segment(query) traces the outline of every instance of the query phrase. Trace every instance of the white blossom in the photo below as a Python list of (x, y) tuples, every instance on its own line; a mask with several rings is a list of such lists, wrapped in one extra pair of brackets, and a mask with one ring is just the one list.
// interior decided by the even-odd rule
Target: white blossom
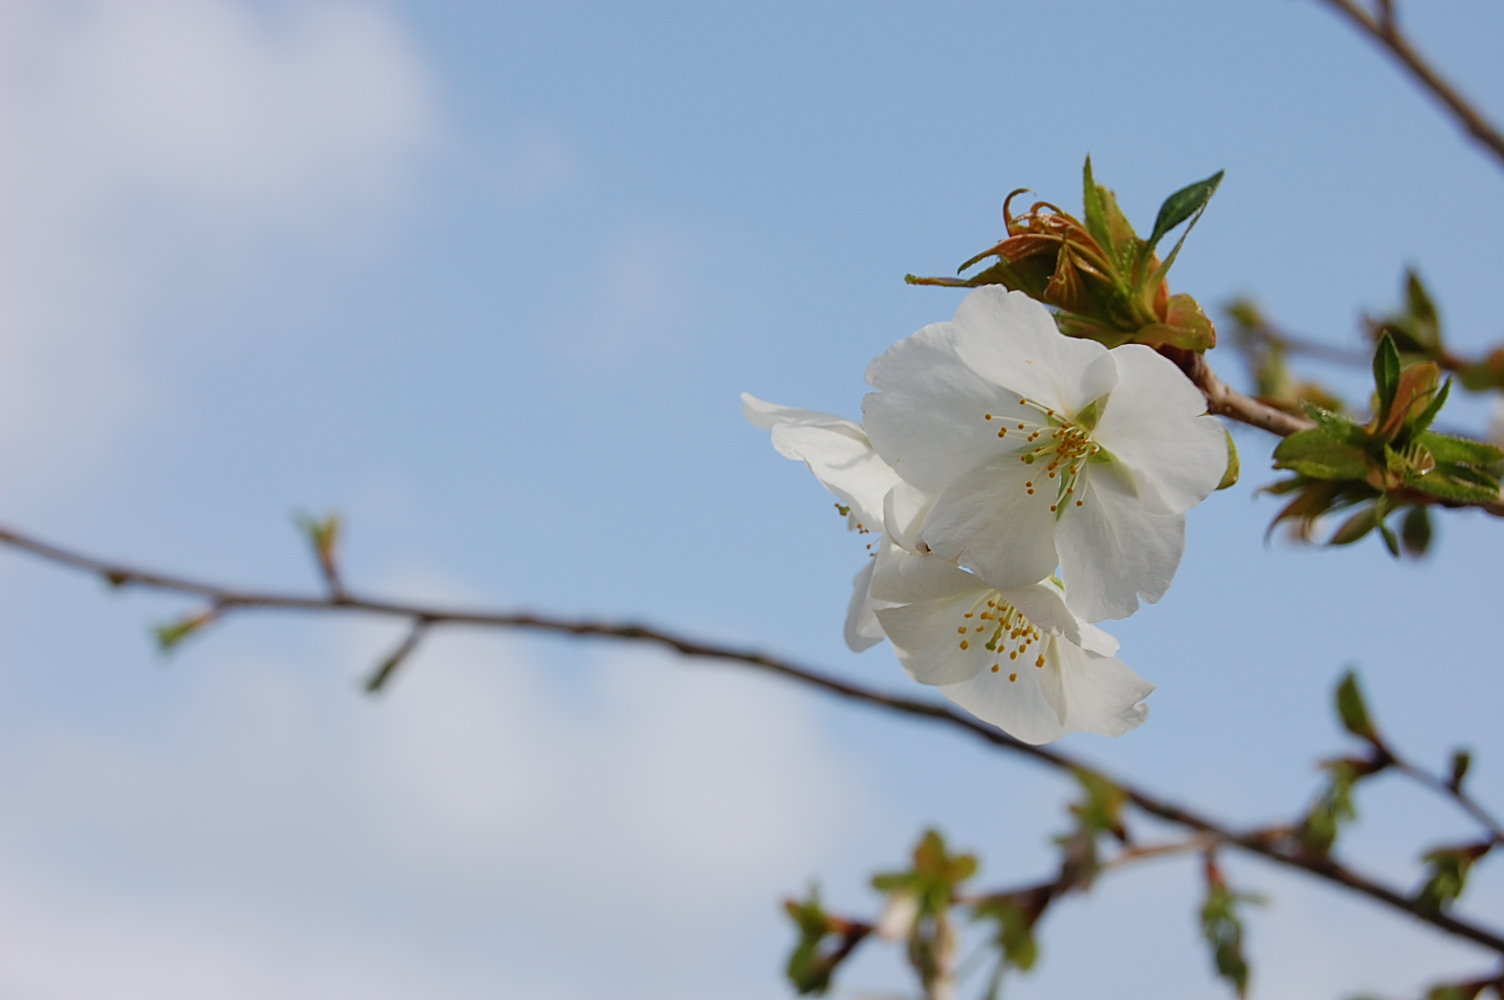
[(855, 578), (845, 629), (848, 646), (859, 652), (889, 637), (908, 675), (917, 682), (938, 686), (942, 694), (972, 714), (1027, 742), (1044, 743), (1076, 730), (1118, 735), (1139, 724), (1148, 712), (1142, 700), (1154, 689), (1115, 657), (1117, 640), (1069, 611), (1058, 583), (1049, 581), (1004, 592), (939, 557), (913, 550), (935, 498), (902, 481), (873, 450), (860, 424), (818, 412), (782, 407), (743, 395), (744, 411), (752, 423), (772, 430), (776, 448), (787, 457), (805, 462), (818, 479), (847, 504), (853, 530), (885, 532), (872, 558)]
[(1077, 730), (1117, 736), (1141, 724), (1149, 708), (1141, 702), (1155, 689), (1115, 656), (1119, 645), (1111, 635), (1071, 613), (1060, 585), (1053, 580), (1000, 592), (975, 575), (928, 554), (913, 553), (885, 541), (874, 564), (869, 590), (875, 614), (911, 679), (938, 687), (944, 696), (973, 715), (1030, 744), (1046, 743)]
[(1046, 308), (1026, 296), (989, 285), (967, 295), (953, 321), (928, 326), (871, 362), (866, 378), (876, 391), (863, 401), (865, 432), (883, 460), (908, 484), (935, 497), (916, 545), (970, 570), (1003, 592), (1030, 586), (1061, 570), (1074, 609), (1089, 621), (1125, 617), (1165, 593), (1184, 547), (1184, 511), (1204, 499), (1223, 477), (1227, 461), (1226, 435), (1217, 419), (1206, 415), (1203, 396), (1171, 362), (1141, 344), (1108, 350), (1096, 342), (1062, 336)]

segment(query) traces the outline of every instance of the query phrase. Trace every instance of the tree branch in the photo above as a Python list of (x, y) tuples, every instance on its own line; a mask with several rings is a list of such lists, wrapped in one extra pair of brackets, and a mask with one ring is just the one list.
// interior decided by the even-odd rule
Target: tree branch
[(1463, 790), (1432, 773), (1396, 755), (1385, 745), (1384, 752), (1388, 755), (1389, 765), (1421, 785), (1452, 801), (1475, 820), (1485, 831), (1494, 844), (1504, 847), (1504, 826), (1479, 803)]
[[(1101, 772), (1058, 750), (1025, 744), (994, 728), (936, 702), (908, 698), (867, 688), (763, 652), (706, 642), (641, 624), (572, 619), (528, 613), (460, 609), (361, 597), (346, 591), (336, 597), (306, 596), (276, 592), (242, 590), (205, 581), (141, 569), (75, 552), (0, 526), (0, 543), (50, 562), (95, 574), (114, 587), (134, 587), (204, 599), (221, 614), (252, 609), (346, 613), (401, 619), (414, 623), (415, 631), (403, 645), (416, 644), (422, 630), (447, 624), (517, 629), (645, 643), (665, 648), (684, 656), (742, 664), (845, 699), (932, 722), (979, 739), (996, 749), (1033, 760), (1063, 772)], [(1402, 893), (1332, 859), (1303, 852), (1291, 839), (1267, 830), (1241, 832), (1136, 787), (1102, 775), (1123, 790), (1131, 802), (1145, 813), (1283, 866), (1290, 867), (1380, 903), (1430, 925), (1504, 955), (1504, 935), (1482, 925), (1445, 913), (1427, 912)]]
[(1504, 166), (1504, 135), (1447, 81), (1442, 78), (1413, 47), (1398, 25), (1390, 2), (1380, 2), (1377, 16), (1366, 11), (1354, 0), (1319, 0), (1345, 17), (1373, 40), (1385, 48), (1400, 65), (1453, 116), (1460, 126)]

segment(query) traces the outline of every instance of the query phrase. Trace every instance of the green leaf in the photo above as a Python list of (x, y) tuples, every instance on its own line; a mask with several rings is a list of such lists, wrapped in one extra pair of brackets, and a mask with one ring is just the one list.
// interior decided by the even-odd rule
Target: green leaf
[(873, 888), (887, 894), (911, 892), (919, 903), (921, 914), (936, 914), (951, 906), (956, 887), (976, 874), (978, 864), (975, 855), (967, 853), (952, 854), (939, 831), (932, 829), (926, 831), (912, 852), (913, 866), (905, 870), (877, 874), (872, 879)]
[(170, 653), (184, 640), (215, 620), (219, 614), (213, 608), (185, 617), (177, 621), (155, 626), (152, 630), (160, 651), (164, 654)]
[(1327, 542), (1328, 545), (1339, 546), (1351, 544), (1360, 540), (1372, 531), (1376, 525), (1376, 507), (1371, 505), (1362, 509), (1343, 523)]
[[(1406, 269), (1406, 285), (1409, 314), (1417, 320), (1433, 327), (1438, 326), (1439, 316), (1433, 301), (1415, 269)], [(1440, 346), (1437, 342), (1428, 346)]]
[(1274, 451), (1275, 468), (1293, 470), (1313, 479), (1330, 480), (1362, 480), (1368, 475), (1370, 462), (1366, 452), (1343, 439), (1338, 434), (1345, 435), (1345, 429), (1319, 426), (1295, 433), (1284, 439)]
[(1126, 840), (1127, 836), (1122, 820), (1122, 811), (1128, 800), (1127, 793), (1120, 787), (1099, 773), (1082, 768), (1072, 769), (1085, 794), (1081, 800), (1071, 805), (1071, 812), (1077, 816), (1083, 829), (1093, 835), (1109, 833), (1120, 840)]
[(1217, 974), (1231, 984), (1239, 997), (1246, 997), (1250, 970), (1243, 949), (1244, 927), (1238, 911), (1239, 903), (1255, 901), (1254, 897), (1240, 895), (1231, 891), (1215, 870), (1215, 865), (1208, 864), (1207, 895), (1200, 912), (1203, 937), (1211, 948)]
[(1378, 401), (1376, 424), (1382, 425), (1387, 419), (1398, 389), (1401, 371), (1400, 358), (1392, 337), (1386, 331), (1379, 340), (1373, 359), (1373, 371)]
[(1424, 855), (1423, 860), (1428, 866), (1428, 878), (1415, 900), (1417, 909), (1428, 915), (1435, 915), (1460, 897), (1465, 889), (1468, 876), (1474, 863), (1489, 852), (1493, 842), (1485, 842), (1435, 849)]
[(1324, 764), (1329, 776), (1328, 782), (1311, 806), (1298, 831), (1300, 841), (1307, 851), (1323, 857), (1329, 854), (1345, 824), (1355, 819), (1357, 815), (1352, 795), (1354, 786), (1360, 776), (1352, 761), (1340, 760)]
[[(785, 901), (785, 910), (798, 928), (799, 938), (786, 966), (786, 975), (799, 995), (824, 994), (829, 989), (834, 972), (871, 931), (871, 926), (847, 921), (827, 914), (821, 906), (817, 888), (812, 885), (807, 899), (803, 902)], [(826, 943), (830, 937), (836, 938), (833, 943)]]
[(1424, 556), (1428, 551), (1434, 536), (1434, 530), (1428, 509), (1423, 506), (1410, 507), (1403, 520), (1400, 535), (1403, 548), (1406, 554), (1416, 558)]
[(1354, 671), (1349, 669), (1340, 681), (1335, 693), (1335, 700), (1338, 713), (1344, 727), (1349, 733), (1374, 744), (1378, 741), (1377, 733), (1369, 714)]
[(1376, 526), (1391, 557), (1398, 558), (1401, 554), (1401, 549), (1398, 537), (1391, 527), (1383, 519), (1377, 519)]
[(1438, 463), (1471, 465), (1483, 467), (1494, 465), (1504, 460), (1504, 451), (1494, 445), (1461, 437), (1426, 431), (1417, 435), (1416, 440), (1430, 450)]
[(1327, 431), (1331, 437), (1361, 447), (1368, 441), (1367, 433), (1362, 426), (1342, 415), (1309, 402), (1302, 402), (1302, 409), (1319, 427)]
[(1500, 499), (1499, 481), (1487, 474), (1463, 465), (1438, 464), (1431, 472), (1423, 476), (1407, 477), (1407, 485), (1437, 498), (1465, 503), (1487, 503)]
[(1038, 945), (1033, 933), (1033, 929), (1053, 896), (1047, 891), (1034, 891), (989, 897), (978, 903), (973, 910), (973, 921), (994, 921), (997, 925), (994, 942), (1000, 950), (1002, 964), (1025, 972), (1033, 967), (1038, 957)]
[(1219, 172), (1203, 180), (1191, 184), (1171, 194), (1163, 203), (1160, 209), (1151, 235), (1147, 241), (1147, 249), (1152, 250), (1167, 233), (1193, 216), (1203, 211), (1223, 179), (1224, 171)]

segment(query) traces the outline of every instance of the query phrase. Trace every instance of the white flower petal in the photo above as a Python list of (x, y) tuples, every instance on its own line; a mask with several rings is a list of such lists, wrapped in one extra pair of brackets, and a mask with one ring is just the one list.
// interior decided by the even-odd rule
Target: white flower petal
[(1157, 514), (1147, 511), (1110, 467), (1094, 466), (1077, 481), (1075, 496), (1083, 501), (1082, 506), (1069, 506), (1060, 521), (1056, 535), (1068, 605), (1087, 621), (1125, 618), (1138, 609), (1140, 595), (1146, 603), (1156, 603), (1169, 586), (1184, 550), (1185, 521), (1184, 514)]
[(1155, 513), (1179, 514), (1205, 499), (1217, 486), (1225, 471), (1228, 457), (1225, 432), (1217, 418), (1205, 415), (1206, 403), (1202, 394), (1173, 363), (1144, 345), (1126, 345), (1113, 350), (1120, 377), (1092, 437), (1132, 471), (1142, 502)]
[(1063, 726), (1069, 732), (1085, 731), (1116, 737), (1141, 724), (1148, 715), (1148, 706), (1141, 703), (1156, 687), (1139, 677), (1117, 657), (1096, 655), (1067, 643), (1057, 643), (1054, 657), (1047, 659), (1045, 686), (1056, 690), (1046, 694), (1060, 712)]
[(854, 652), (860, 652), (883, 641), (885, 635), (875, 613), (876, 607), (870, 596), (870, 584), (874, 570), (875, 560), (869, 560), (853, 581), (853, 593), (848, 609), (844, 632), (846, 644)]
[(893, 603), (909, 604), (992, 589), (977, 577), (936, 556), (917, 553), (900, 547), (885, 537), (879, 550), (870, 587), (875, 599)]
[(1107, 349), (1097, 342), (1063, 336), (1047, 308), (1021, 292), (1009, 292), (999, 286), (984, 286), (970, 293), (962, 303), (953, 321), (955, 350), (963, 362), (982, 377), (1046, 407), (1071, 414), (1113, 389), (1118, 377)]
[[(1057, 740), (1067, 732), (1056, 709), (1046, 697), (1041, 684), (1048, 672), (1050, 656), (1046, 653), (1046, 669), (1038, 669), (1031, 664), (995, 672), (985, 670), (965, 681), (944, 685), (940, 689), (944, 696), (974, 716), (999, 728), (1022, 742), (1037, 745)], [(1062, 645), (1061, 641), (1046, 639), (1050, 646)]]
[(883, 509), (885, 534), (896, 544), (906, 549), (915, 548), (924, 521), (936, 498), (901, 480), (885, 496)]
[(1070, 609), (1062, 590), (1052, 582), (1044, 582), (1024, 589), (1000, 592), (1001, 599), (1014, 606), (1043, 631), (1059, 636), (1076, 645), (1082, 645), (1095, 652), (1110, 656), (1120, 647), (1116, 639), (1104, 631), (1083, 621)]
[(874, 451), (859, 426), (782, 424), (772, 428), (772, 441), (776, 450), (786, 457), (804, 462), (825, 487), (852, 508), (848, 518), (853, 528), (866, 531), (880, 531), (883, 521), (883, 500), (899, 479)]
[(969, 620), (963, 616), (981, 603), (987, 590), (974, 590), (960, 595), (879, 609), (875, 612), (910, 678), (920, 683), (932, 685), (943, 685), (965, 680), (990, 668), (996, 661), (995, 654), (985, 648), (987, 632), (960, 631)]
[(852, 422), (836, 416), (817, 411), (784, 406), (764, 401), (744, 391), (741, 395), (744, 417), (755, 426), (765, 430), (781, 424), (806, 424), (827, 425), (835, 423), (845, 423), (857, 426)]
[[(1003, 591), (1025, 588), (1049, 576), (1059, 563), (1055, 542), (1056, 516), (1049, 508), (1056, 501), (1042, 465), (1024, 465), (1017, 456), (1001, 456), (957, 478), (936, 502), (926, 519), (920, 539), (937, 555), (976, 572), (992, 586)], [(1034, 495), (1028, 493), (1027, 483), (1034, 483)]]
[[(869, 393), (863, 400), (863, 421), (873, 445), (903, 479), (922, 490), (939, 495), (957, 476), (997, 455), (1023, 446), (1015, 424), (1038, 425), (1040, 413), (1020, 405), (1018, 393), (987, 381), (960, 361), (952, 344), (951, 323), (932, 325), (901, 341), (870, 363), (866, 381), (880, 392)], [(1012, 437), (999, 438), (996, 433), (1006, 424), (1016, 427)]]

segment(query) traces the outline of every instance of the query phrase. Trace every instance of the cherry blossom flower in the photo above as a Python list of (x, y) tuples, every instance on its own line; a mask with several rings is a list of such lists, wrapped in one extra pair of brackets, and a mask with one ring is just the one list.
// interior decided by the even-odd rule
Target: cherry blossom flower
[(1138, 725), (1148, 713), (1141, 701), (1154, 689), (1114, 656), (1117, 640), (1072, 614), (1054, 580), (1001, 593), (976, 575), (934, 555), (913, 551), (934, 498), (900, 479), (877, 455), (859, 424), (832, 415), (778, 406), (743, 395), (744, 412), (755, 425), (772, 430), (775, 447), (788, 458), (805, 462), (818, 479), (842, 500), (853, 530), (886, 533), (854, 582), (845, 628), (846, 643), (857, 652), (890, 638), (911, 679), (940, 687), (941, 693), (967, 711), (1028, 743), (1044, 743), (1076, 730), (1118, 735)]
[(931, 555), (910, 552), (885, 541), (874, 564), (868, 591), (875, 615), (911, 679), (938, 687), (944, 696), (968, 712), (1028, 744), (1050, 743), (1073, 730), (1117, 736), (1141, 724), (1149, 709), (1142, 701), (1155, 689), (1115, 656), (1119, 644), (1112, 636), (1072, 614), (1062, 589), (1054, 580), (1000, 592), (975, 575)]
[(866, 378), (876, 391), (863, 400), (865, 432), (882, 459), (910, 486), (938, 498), (926, 518), (916, 546), (972, 571), (1003, 592), (1028, 587), (1061, 570), (1075, 611), (1090, 621), (1127, 617), (1144, 601), (1157, 602), (1170, 584), (1184, 547), (1185, 513), (1219, 484), (1227, 465), (1226, 435), (1217, 418), (1205, 415), (1205, 400), (1174, 364), (1141, 344), (1114, 348), (1060, 334), (1046, 308), (1022, 294), (987, 285), (968, 294), (952, 322), (929, 325), (871, 362)]

